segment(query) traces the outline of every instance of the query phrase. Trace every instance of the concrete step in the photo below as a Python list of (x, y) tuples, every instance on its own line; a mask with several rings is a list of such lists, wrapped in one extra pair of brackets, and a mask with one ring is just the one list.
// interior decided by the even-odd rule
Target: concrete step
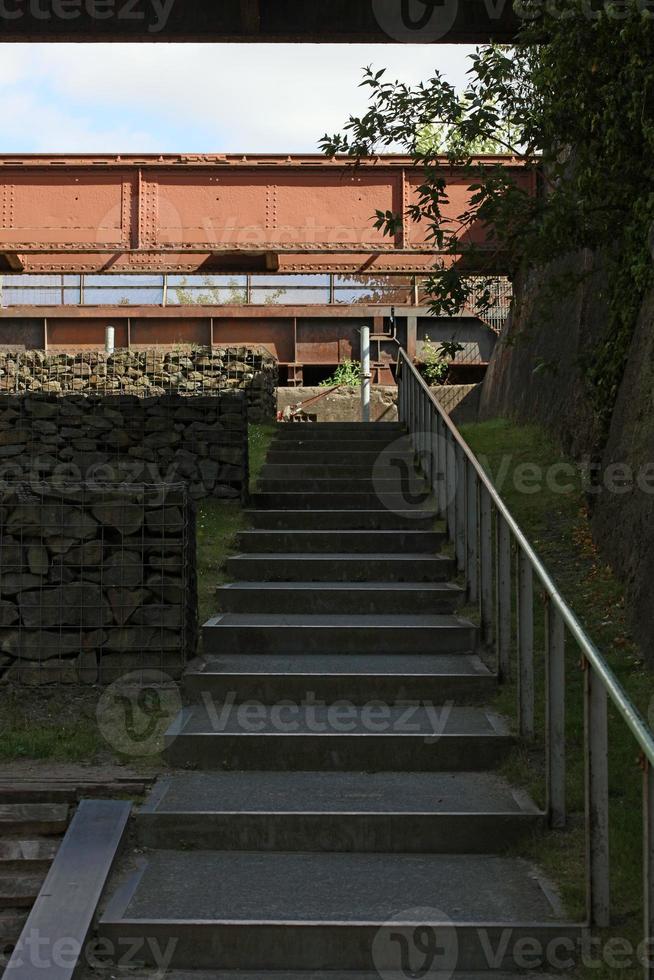
[(490, 773), (334, 773), (298, 772), (292, 773), (248, 772), (238, 773), (179, 774), (163, 778), (136, 818), (138, 838), (143, 847), (197, 850), (332, 851), (427, 853), (504, 853), (525, 835), (543, 827), (544, 816), (526, 796), (513, 790), (504, 780)]
[(349, 492), (332, 490), (314, 491), (305, 490), (301, 491), (269, 492), (257, 491), (251, 495), (250, 502), (255, 509), (276, 510), (296, 510), (316, 511), (327, 510), (348, 511), (353, 510), (378, 511), (386, 509), (389, 513), (404, 515), (411, 513), (417, 515), (416, 519), (420, 519), (422, 511), (433, 512), (434, 504), (432, 499), (420, 494), (415, 498), (397, 492), (397, 486), (394, 492), (387, 492), (385, 487), (380, 486), (377, 492), (353, 490)]
[(400, 613), (409, 614), (452, 614), (466, 596), (463, 589), (449, 582), (422, 583), (352, 582), (331, 582), (317, 583), (305, 582), (285, 583), (237, 582), (217, 587), (215, 609), (221, 613), (246, 613), (254, 609), (261, 613), (280, 613), (379, 615)]
[(406, 497), (404, 506), (426, 502), (432, 495), (424, 480), (414, 477), (408, 480), (398, 472), (395, 477), (378, 479), (371, 476), (360, 478), (351, 477), (339, 478), (302, 478), (258, 479), (257, 484), (257, 493), (293, 493), (306, 492), (310, 493), (359, 494), (368, 493), (380, 495), (402, 496)]
[(221, 703), (206, 697), (205, 703), (184, 709), (166, 732), (166, 758), (170, 765), (229, 771), (270, 769), (288, 771), (300, 769), (384, 772), (392, 758), (394, 768), (409, 771), (458, 771), (496, 768), (505, 758), (514, 742), (500, 718), (487, 709), (447, 705), (405, 704), (360, 707), (352, 704), (325, 704), (316, 699), (294, 703), (286, 701), (276, 705)]
[(304, 530), (433, 530), (438, 517), (434, 510), (403, 510), (392, 511), (380, 508), (377, 500), (377, 509), (360, 510), (277, 510), (271, 509), (246, 511), (245, 516), (249, 524), (255, 528), (272, 530), (281, 529)]
[(477, 629), (472, 622), (457, 616), (412, 616), (404, 615), (366, 616), (347, 615), (239, 614), (226, 613), (210, 619), (202, 628), (204, 654), (267, 653), (306, 653), (310, 654), (339, 653), (416, 653), (420, 654), (458, 652), (473, 652), (477, 645)]
[(277, 423), (273, 429), (276, 436), (299, 431), (303, 432), (319, 433), (360, 431), (377, 433), (381, 431), (388, 432), (398, 431), (406, 433), (406, 426), (401, 422), (374, 422), (352, 421), (334, 421), (336, 422), (288, 423)]
[(360, 439), (344, 437), (336, 439), (306, 440), (275, 440), (270, 443), (267, 458), (279, 453), (293, 454), (294, 458), (301, 458), (308, 453), (319, 453), (326, 458), (330, 458), (336, 453), (345, 454), (348, 458), (355, 457), (367, 458), (371, 453), (378, 457), (383, 453), (385, 458), (392, 454), (393, 458), (404, 456), (412, 459), (415, 454), (415, 449), (408, 437), (388, 439)]
[(334, 424), (321, 423), (298, 426), (278, 427), (273, 434), (273, 445), (284, 442), (309, 441), (323, 441), (356, 440), (370, 442), (390, 441), (407, 436), (406, 428), (400, 424), (389, 423), (383, 424), (350, 423)]
[[(283, 444), (273, 443), (266, 456), (266, 465), (272, 466), (291, 465), (309, 465), (359, 467), (371, 470), (380, 457), (381, 450), (368, 448), (351, 451), (346, 451), (340, 448), (328, 446), (323, 447), (303, 446), (287, 447)], [(393, 458), (402, 458), (410, 465), (414, 465), (415, 457), (413, 450), (407, 450), (403, 453), (393, 453)]]
[(399, 701), (429, 700), (435, 703), (481, 704), (490, 700), (497, 692), (497, 679), (475, 654), (352, 654), (338, 653), (319, 655), (307, 653), (285, 654), (257, 654), (249, 653), (210, 656), (203, 665), (186, 673), (184, 679), (185, 690), (196, 704), (208, 697), (220, 703), (232, 699), (239, 703), (250, 700), (273, 704), (289, 699), (300, 703), (314, 697), (329, 704), (343, 699), (362, 706), (376, 700), (389, 704)]
[[(96, 967), (91, 973), (82, 975), (81, 980), (380, 980), (379, 973), (355, 971), (284, 971), (282, 975), (277, 971), (259, 971), (253, 972), (213, 970), (207, 971), (190, 969), (164, 971), (160, 968), (136, 968), (116, 966), (108, 968)], [(504, 972), (457, 972), (453, 973), (447, 972), (448, 980), (534, 980), (534, 973)], [(561, 980), (561, 975), (547, 975), (538, 971), (538, 980)]]
[[(392, 464), (380, 459), (379, 455), (371, 454), (375, 457), (369, 462), (363, 462), (353, 454), (351, 459), (343, 463), (337, 463), (324, 460), (313, 463), (308, 462), (299, 457), (284, 463), (267, 462), (262, 468), (259, 476), (264, 479), (292, 480), (305, 479), (370, 479), (374, 473), (375, 477), (397, 478), (399, 471), (394, 455)], [(417, 478), (418, 474), (413, 458), (403, 456), (398, 458), (404, 473), (413, 473)]]
[(371, 531), (349, 530), (322, 530), (278, 531), (258, 529), (239, 533), (237, 547), (245, 553), (289, 552), (312, 553), (377, 553), (381, 551), (387, 553), (437, 553), (446, 540), (445, 532), (426, 532), (422, 530)]
[(528, 862), (510, 856), (263, 852), (151, 851), (146, 863), (106, 911), (98, 926), (99, 937), (120, 945), (128, 939), (140, 941), (139, 953), (152, 958), (169, 942), (173, 969), (280, 970), (286, 979), (290, 970), (377, 970), (381, 976), (401, 976), (401, 945), (396, 936), (405, 934), (409, 950), (418, 924), (438, 941), (439, 964), (461, 971), (487, 969), (493, 952), (497, 969), (516, 968), (527, 936), (544, 951), (551, 940), (569, 938), (573, 944), (581, 937), (582, 927), (564, 922), (552, 888)]
[(227, 572), (234, 580), (272, 582), (330, 582), (334, 581), (351, 582), (359, 581), (410, 582), (442, 582), (451, 579), (456, 573), (454, 560), (441, 555), (407, 554), (372, 554), (364, 555), (348, 554), (302, 555), (290, 553), (270, 554), (263, 555), (240, 554), (229, 558), (225, 564)]

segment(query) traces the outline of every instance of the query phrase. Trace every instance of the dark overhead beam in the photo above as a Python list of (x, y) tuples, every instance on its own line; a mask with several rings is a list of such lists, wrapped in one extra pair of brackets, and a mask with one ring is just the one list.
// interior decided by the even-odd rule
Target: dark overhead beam
[(520, 21), (513, 11), (513, 0), (65, 0), (5, 0), (0, 16), (0, 41), (150, 41), (369, 43), (456, 43), (510, 42), (515, 36)]

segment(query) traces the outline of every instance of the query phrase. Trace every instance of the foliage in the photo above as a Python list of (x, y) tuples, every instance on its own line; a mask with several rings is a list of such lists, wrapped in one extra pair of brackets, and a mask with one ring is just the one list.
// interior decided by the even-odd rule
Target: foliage
[(325, 387), (343, 386), (356, 387), (361, 385), (361, 373), (362, 369), (359, 361), (348, 360), (343, 361), (336, 369), (331, 377), (323, 381), (320, 386)]
[(427, 335), (422, 348), (420, 369), (423, 376), (430, 385), (436, 385), (443, 384), (446, 380), (450, 365), (458, 353), (462, 350), (464, 346), (453, 340), (434, 344)]
[[(449, 257), (464, 254), (467, 266), (490, 269), (498, 252), (513, 274), (584, 248), (601, 251), (608, 265), (604, 296), (610, 312), (604, 339), (588, 359), (587, 376), (598, 416), (605, 422), (610, 415), (642, 298), (654, 280), (650, 240), (654, 212), (654, 14), (639, 0), (608, 1), (592, 6), (585, 0), (565, 0), (553, 5), (527, 0), (520, 5), (525, 19), (515, 47), (482, 46), (472, 55), (466, 90), (461, 97), (439, 72), (417, 86), (387, 80), (385, 70), (366, 69), (362, 84), (369, 91), (370, 105), (364, 116), (351, 116), (342, 133), (323, 137), (321, 146), (328, 155), (347, 154), (355, 161), (398, 147), (411, 155), (424, 177), (404, 217), (424, 223), (439, 259), (427, 286), (434, 314), (451, 315), (468, 305), (483, 313), (487, 296), (473, 297), (470, 283)], [(448, 161), (466, 168), (473, 194), (470, 206), (447, 225), (440, 220), (447, 197), (446, 168)], [(497, 161), (473, 158), (488, 139), (511, 155), (536, 179), (540, 192), (533, 197)], [(393, 236), (404, 216), (391, 211), (376, 211), (375, 226)], [(487, 229), (492, 247), (484, 251), (470, 242), (473, 226)]]
[[(175, 294), (178, 304), (184, 306), (200, 305), (198, 306), (247, 305), (247, 290), (234, 279), (230, 279), (226, 285), (216, 285), (210, 277), (204, 277), (202, 286), (203, 292), (199, 292), (189, 286), (187, 278), (183, 278), (179, 286), (175, 288)], [(264, 305), (275, 305), (284, 294), (284, 289), (277, 289), (268, 293)]]

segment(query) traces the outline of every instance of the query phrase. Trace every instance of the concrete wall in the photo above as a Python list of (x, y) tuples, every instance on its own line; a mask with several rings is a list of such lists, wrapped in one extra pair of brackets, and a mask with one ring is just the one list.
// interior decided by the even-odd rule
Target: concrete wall
[[(588, 495), (594, 537), (602, 552), (626, 585), (630, 623), (646, 657), (654, 663), (654, 606), (651, 583), (654, 579), (654, 410), (654, 290), (645, 298), (632, 342), (630, 356), (609, 427), (608, 439), (603, 438), (592, 408), (585, 379), (585, 364), (604, 334), (608, 317), (603, 295), (605, 273), (602, 257), (585, 252), (535, 272), (518, 284), (515, 311), (506, 326), (492, 360), (481, 391), (480, 418), (503, 416), (543, 426), (567, 454), (581, 462), (589, 462), (596, 468), (596, 484)], [(625, 486), (616, 493), (614, 476), (621, 471), (627, 476)]]
[[(344, 388), (328, 393), (324, 387), (300, 387), (296, 388), (279, 388), (277, 392), (278, 411), (283, 411), (290, 406), (303, 403), (303, 411), (319, 422), (338, 421), (361, 421), (361, 394), (359, 388)], [(452, 385), (436, 387), (432, 390), (440, 402), (459, 424), (477, 419), (480, 385)], [(374, 421), (397, 421), (397, 388), (393, 386), (374, 386), (371, 392), (371, 416)]]

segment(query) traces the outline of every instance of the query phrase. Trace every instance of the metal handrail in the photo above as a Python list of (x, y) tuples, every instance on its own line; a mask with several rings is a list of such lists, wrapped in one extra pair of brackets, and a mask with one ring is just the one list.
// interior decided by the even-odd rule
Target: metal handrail
[[(404, 350), (400, 349), (397, 368), (399, 419), (406, 424), (422, 468), (431, 485), (453, 546), (458, 570), (465, 575), (469, 602), (479, 603), (482, 642), (488, 647), (495, 643), (499, 681), (510, 677), (514, 630), (512, 585), (515, 577), (517, 614), (515, 622), (518, 675), (518, 709), (521, 735), (533, 737), (535, 731), (534, 636), (534, 576), (543, 588), (546, 617), (546, 678), (545, 683), (547, 810), (553, 828), (566, 825), (565, 648), (566, 629), (579, 648), (585, 673), (584, 698), (585, 720), (587, 879), (588, 923), (601, 928), (610, 925), (608, 738), (608, 702), (609, 698), (641, 750), (643, 765), (643, 862), (645, 881), (645, 937), (654, 937), (654, 735), (596, 646), (587, 635), (481, 465)], [(654, 979), (654, 964), (645, 963), (646, 976)], [(512, 542), (516, 545), (517, 567), (512, 571)]]

